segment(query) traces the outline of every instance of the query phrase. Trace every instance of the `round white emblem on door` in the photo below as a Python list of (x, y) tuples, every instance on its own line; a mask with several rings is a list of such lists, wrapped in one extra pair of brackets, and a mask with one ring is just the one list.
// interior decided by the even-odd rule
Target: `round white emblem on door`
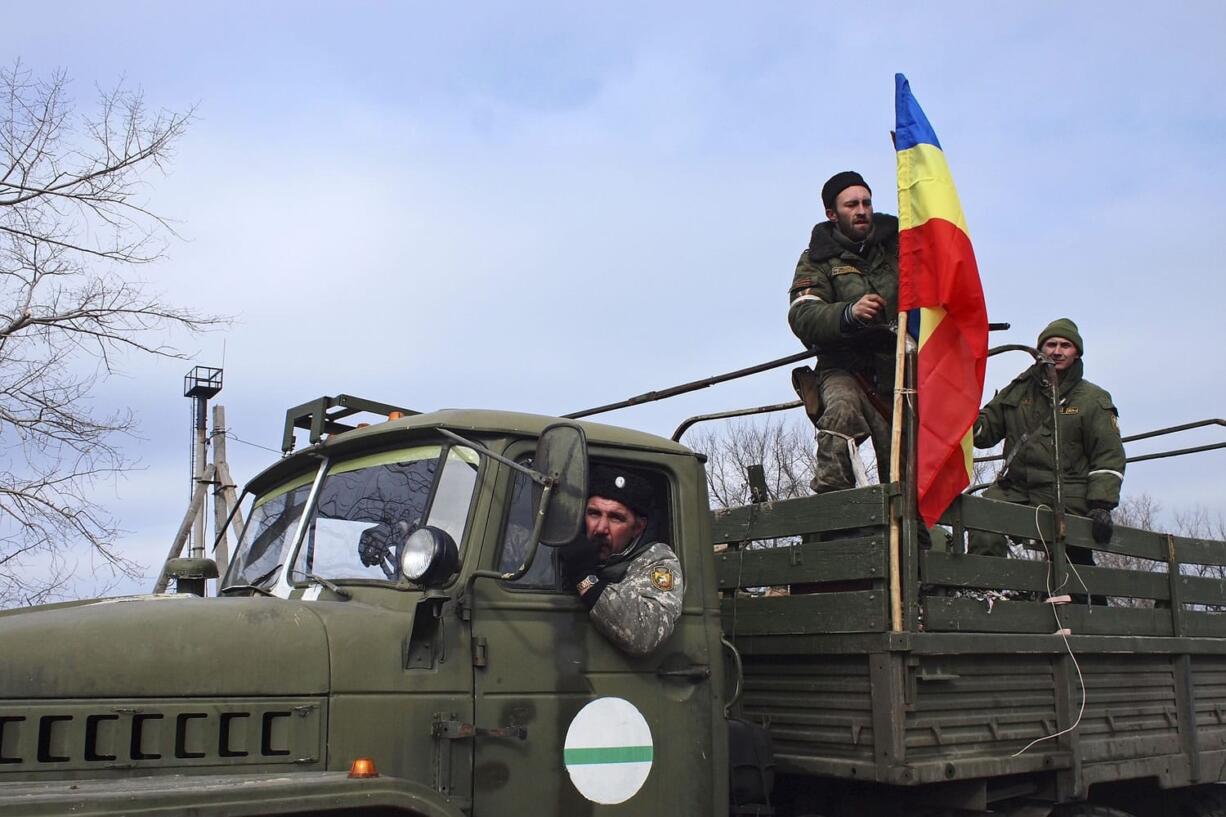
[(621, 804), (638, 792), (647, 778), (652, 766), (653, 746), (650, 729), (644, 717), (634, 705), (621, 698), (607, 697), (591, 701), (580, 710), (570, 724), (564, 744), (564, 763), (577, 790), (587, 799), (602, 804)]

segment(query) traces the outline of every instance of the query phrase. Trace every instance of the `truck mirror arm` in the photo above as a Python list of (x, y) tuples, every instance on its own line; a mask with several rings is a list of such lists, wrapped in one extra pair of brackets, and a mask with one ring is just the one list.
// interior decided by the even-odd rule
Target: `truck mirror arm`
[(480, 452), (484, 455), (525, 475), (541, 486), (547, 488), (557, 484), (558, 480), (556, 476), (547, 476), (535, 470), (513, 460), (495, 453), (481, 443), (470, 440), (456, 433), (444, 428), (438, 428), (438, 432), (448, 438)]
[(541, 475), (544, 480), (540, 502), (532, 530), (522, 563), (514, 571), (506, 572), (489, 569), (476, 569), (468, 578), (461, 599), (470, 599), (475, 581), (479, 578), (493, 578), (508, 582), (517, 580), (526, 574), (538, 551), (541, 535), (553, 489), (558, 481), (558, 477)]
[[(459, 611), (463, 617), (471, 612), (466, 603), (478, 578), (493, 578), (508, 582), (517, 580), (525, 575), (533, 562), (542, 542), (549, 546), (560, 546), (574, 538), (581, 524), (582, 500), (586, 495), (588, 472), (586, 441), (582, 428), (576, 424), (564, 422), (546, 427), (538, 438), (535, 468), (530, 468), (493, 452), (484, 446), (470, 441), (446, 429), (438, 429), (444, 436), (464, 443), (533, 480), (541, 489), (532, 531), (521, 564), (515, 570), (508, 572), (479, 567), (469, 575), (459, 600)], [(556, 494), (560, 499), (558, 512), (551, 519), (550, 512)]]

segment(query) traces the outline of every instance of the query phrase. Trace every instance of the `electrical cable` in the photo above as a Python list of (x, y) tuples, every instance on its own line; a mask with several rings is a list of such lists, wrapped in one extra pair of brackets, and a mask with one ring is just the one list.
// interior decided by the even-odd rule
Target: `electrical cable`
[(251, 442), (239, 438), (228, 429), (225, 429), (220, 432), (228, 439), (238, 443), (256, 448), (276, 454), (281, 454), (282, 452), (276, 449)]
[(738, 560), (738, 568), (736, 585), (733, 587), (732, 608), (732, 615), (731, 638), (735, 640), (737, 631), (737, 615), (738, 597), (741, 591), (741, 585), (743, 578), (743, 571), (745, 550), (748, 550), (748, 541), (742, 544), (737, 548)]
[[(1087, 693), (1083, 674), (1071, 646), (1067, 632), (1060, 620), (1057, 609), (1058, 605), (1053, 603), (1051, 607), (1057, 626), (1057, 633), (1061, 635), (1066, 649), (1077, 673), (1081, 697), (1081, 702), (1077, 717), (1071, 725), (1064, 729), (1049, 735), (1042, 736), (1032, 741), (1011, 756), (1017, 758), (1034, 746), (1041, 742), (1054, 739), (1074, 731), (1079, 725), (1085, 713)], [(1039, 509), (1046, 508), (1050, 511), (1050, 507), (1041, 504), (1035, 507), (1035, 525), (1038, 537), (1048, 557), (1049, 567), (1044, 580), (1049, 600), (1055, 595), (1051, 586), (1053, 569), (1052, 557), (1039, 523)], [(1066, 554), (1066, 561), (1088, 594), (1089, 590)], [(1067, 577), (1056, 590), (1063, 590), (1068, 581)]]

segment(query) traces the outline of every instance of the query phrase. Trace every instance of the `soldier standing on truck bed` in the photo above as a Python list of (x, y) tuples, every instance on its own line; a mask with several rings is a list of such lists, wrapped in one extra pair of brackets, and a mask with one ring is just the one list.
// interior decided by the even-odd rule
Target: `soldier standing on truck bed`
[[(1125, 454), (1118, 426), (1118, 413), (1108, 392), (1083, 378), (1084, 345), (1075, 322), (1063, 317), (1049, 324), (1038, 336), (1038, 348), (1052, 363), (1050, 370), (1057, 379), (1062, 498), (1067, 512), (1091, 517), (1095, 542), (1109, 543), (1114, 529), (1110, 511), (1118, 505), (1125, 466)], [(981, 411), (974, 427), (974, 445), (986, 449), (1004, 440), (1005, 468), (994, 484), (983, 493), (984, 497), (1035, 506), (1055, 504), (1055, 462), (1052, 432), (1052, 411), (1047, 364), (1037, 363), (999, 392)], [(969, 553), (1004, 557), (1009, 553), (1003, 535), (973, 530), (968, 547)], [(1093, 552), (1087, 548), (1068, 547), (1068, 557), (1073, 563), (1093, 565)]]
[(589, 608), (592, 622), (607, 638), (628, 654), (647, 656), (669, 637), (682, 610), (683, 582), (679, 561), (668, 544), (650, 541), (644, 534), (651, 505), (651, 489), (648, 481), (638, 474), (621, 469), (598, 466), (592, 472), (585, 515), (586, 537), (592, 548), (573, 547), (562, 552), (565, 578), (577, 591), (582, 602)]
[(795, 335), (818, 355), (814, 374), (803, 368), (796, 372), (809, 379), (807, 407), (816, 413), (817, 470), (810, 487), (816, 493), (845, 489), (864, 482), (857, 446), (871, 436), (882, 483), (888, 480), (890, 437), (885, 405), (894, 385), (895, 337), (889, 326), (898, 312), (898, 220), (895, 216), (873, 212), (871, 190), (859, 173), (847, 170), (830, 177), (821, 190), (827, 220), (814, 226), (808, 248), (801, 253), (789, 294), (788, 322)]

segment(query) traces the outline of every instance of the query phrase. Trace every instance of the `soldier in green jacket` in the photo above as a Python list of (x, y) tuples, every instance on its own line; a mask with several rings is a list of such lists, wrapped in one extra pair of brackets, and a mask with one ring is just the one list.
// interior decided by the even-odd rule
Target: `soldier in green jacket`
[[(1057, 380), (1062, 496), (1066, 511), (1092, 519), (1094, 540), (1102, 545), (1110, 541), (1113, 525), (1110, 511), (1118, 505), (1125, 466), (1125, 454), (1118, 426), (1118, 413), (1108, 392), (1083, 378), (1084, 345), (1075, 322), (1063, 317), (1049, 324), (1038, 337), (1038, 348), (1053, 364), (1051, 368)], [(985, 497), (1036, 506), (1042, 504), (1055, 506), (1055, 477), (1052, 412), (1047, 366), (1038, 362), (999, 392), (981, 411), (974, 427), (974, 446), (990, 448), (1004, 439), (1005, 471), (984, 493)], [(1003, 536), (975, 530), (970, 537), (969, 551), (974, 554), (1007, 556), (1007, 544)], [(1085, 548), (1069, 547), (1069, 560), (1081, 564), (1093, 564), (1093, 552)]]
[(870, 188), (859, 173), (844, 170), (827, 181), (821, 192), (827, 220), (814, 226), (808, 248), (801, 253), (789, 294), (788, 322), (795, 335), (817, 354), (816, 377), (820, 405), (817, 426), (817, 470), (811, 486), (815, 494), (853, 487), (864, 479), (856, 452), (858, 445), (871, 436), (882, 481), (887, 480), (889, 461), (889, 422), (883, 411), (893, 390), (895, 337), (891, 324), (896, 323), (898, 298), (898, 218), (873, 212)]

